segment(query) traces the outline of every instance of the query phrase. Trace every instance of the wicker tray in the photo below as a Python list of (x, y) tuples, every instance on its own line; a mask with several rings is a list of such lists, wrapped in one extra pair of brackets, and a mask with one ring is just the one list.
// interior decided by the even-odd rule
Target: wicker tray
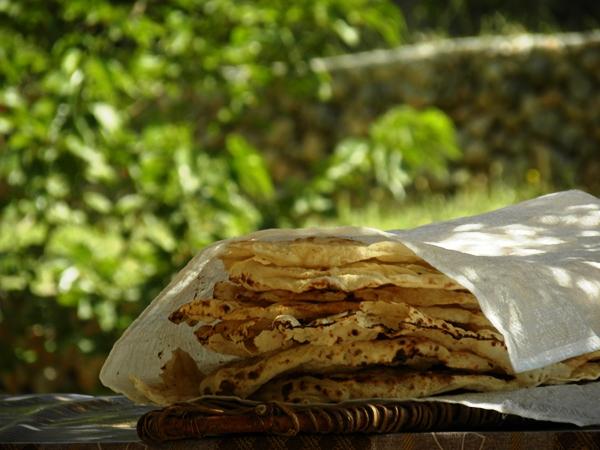
[(147, 443), (158, 443), (183, 439), (195, 439), (210, 436), (257, 433), (293, 436), (299, 433), (337, 434), (344, 433), (392, 433), (406, 431), (442, 431), (459, 430), (543, 428), (547, 423), (483, 409), (473, 408), (458, 404), (435, 402), (384, 402), (352, 403), (321, 406), (290, 405), (278, 403), (264, 403), (218, 398), (206, 398), (192, 402), (180, 403), (146, 413), (138, 420), (137, 431), (140, 438)]

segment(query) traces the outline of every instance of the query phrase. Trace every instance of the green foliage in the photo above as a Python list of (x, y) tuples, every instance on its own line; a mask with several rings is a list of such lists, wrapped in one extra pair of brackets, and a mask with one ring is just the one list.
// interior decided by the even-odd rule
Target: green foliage
[[(451, 0), (444, 2), (433, 0), (422, 0), (404, 9), (410, 26), (410, 35), (434, 33), (453, 36), (468, 36), (486, 33), (541, 32), (570, 31), (579, 31), (595, 29), (600, 25), (600, 3), (595, 1), (566, 2), (562, 0), (531, 0), (524, 2), (517, 0)], [(405, 2), (399, 0), (399, 6), (404, 7)]]
[[(418, 111), (408, 106), (400, 106), (389, 111), (380, 118), (371, 126), (370, 137), (374, 153), (378, 153), (382, 155), (375, 158), (385, 161), (378, 165), (398, 166), (394, 159), (402, 158), (402, 163), (412, 178), (423, 172), (428, 172), (441, 176), (447, 175), (448, 159), (456, 159), (461, 155), (457, 146), (453, 124), (449, 118), (441, 111), (434, 108)], [(390, 176), (383, 177), (386, 185), (390, 183)], [(395, 190), (389, 189), (395, 194)]]
[(215, 240), (286, 222), (277, 205), (284, 196), (273, 183), (263, 154), (235, 131), (237, 122), (260, 106), (270, 86), (276, 83), (297, 98), (317, 100), (326, 80), (310, 71), (307, 62), (310, 58), (397, 44), (404, 27), (399, 10), (388, 0), (304, 0), (290, 4), (281, 0), (172, 0), (166, 1), (0, 0), (0, 332), (0, 386), (9, 391), (44, 390), (95, 390), (97, 369), (113, 341), (177, 270), (201, 247)]
[(272, 200), (274, 195), (274, 186), (264, 160), (258, 150), (251, 146), (242, 136), (236, 135), (228, 136), (226, 145), (228, 150), (232, 157), (232, 166), (236, 178), (243, 192), (255, 199), (265, 201)]
[(442, 192), (412, 195), (400, 205), (396, 202), (373, 202), (357, 206), (343, 200), (338, 205), (335, 218), (319, 216), (315, 215), (309, 219), (306, 226), (335, 226), (341, 224), (354, 224), (359, 223), (363, 226), (379, 228), (384, 230), (401, 229), (408, 229), (444, 220), (480, 214), (514, 204), (550, 192), (544, 186), (511, 185), (496, 181), (491, 182), (479, 180), (471, 183), (451, 194)]
[[(309, 59), (394, 45), (408, 35), (398, 4), (405, 5), (411, 26), (454, 36), (525, 28), (535, 31), (597, 28), (600, 2), (573, 5), (559, 0), (530, 2), (465, 0), (408, 2), (385, 0), (136, 0), (0, 0), (0, 391), (97, 390), (97, 371), (114, 340), (190, 257), (209, 242), (266, 227), (321, 223), (334, 213), (339, 221), (393, 227), (416, 225), (429, 220), (479, 211), (470, 208), (513, 202), (512, 192), (492, 196), (471, 194), (450, 203), (442, 197), (405, 208), (401, 225), (383, 211), (381, 199), (401, 199), (415, 179), (447, 179), (449, 163), (459, 156), (451, 123), (440, 111), (397, 107), (372, 124), (366, 137), (344, 138), (315, 169), (315, 176), (289, 177), (277, 184), (270, 158), (243, 130), (249, 121), (258, 133), (273, 117), (261, 117), (262, 105), (282, 92), (298, 103), (326, 101), (331, 91), (326, 75), (311, 72)], [(356, 210), (350, 198), (370, 207)]]
[(366, 198), (373, 194), (372, 185), (388, 191), (395, 200), (404, 199), (406, 186), (420, 176), (448, 177), (448, 163), (462, 155), (456, 144), (455, 130), (452, 123), (444, 113), (434, 108), (425, 109), (420, 111), (408, 106), (398, 106), (388, 111), (371, 124), (367, 138), (349, 138), (339, 143), (319, 174), (315, 178), (295, 204), (294, 213), (305, 214), (310, 211), (326, 212), (332, 210), (337, 204), (336, 196), (341, 193), (345, 198), (351, 191), (355, 198)]

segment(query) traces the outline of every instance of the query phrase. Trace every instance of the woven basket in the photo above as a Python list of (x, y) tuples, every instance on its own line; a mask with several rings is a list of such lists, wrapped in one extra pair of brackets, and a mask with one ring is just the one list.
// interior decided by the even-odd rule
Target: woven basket
[(257, 433), (293, 436), (299, 433), (392, 433), (404, 431), (426, 431), (467, 430), (493, 428), (512, 429), (523, 427), (539, 427), (543, 422), (499, 413), (495, 411), (469, 407), (458, 404), (435, 402), (373, 402), (340, 404), (320, 406), (293, 405), (277, 403), (265, 403), (212, 397), (174, 405), (148, 412), (139, 419), (137, 426), (138, 435), (145, 442), (158, 443), (182, 439), (196, 439), (208, 436)]

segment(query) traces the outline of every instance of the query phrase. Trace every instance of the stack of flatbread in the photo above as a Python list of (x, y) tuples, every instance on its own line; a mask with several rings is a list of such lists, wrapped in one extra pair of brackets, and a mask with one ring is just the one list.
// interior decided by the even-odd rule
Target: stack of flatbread
[(513, 371), (502, 336), (484, 316), (475, 297), (459, 284), (434, 268), (398, 241), (382, 241), (369, 244), (342, 238), (314, 237), (274, 242), (250, 240), (229, 242), (220, 257), (229, 279), (215, 283), (211, 298), (195, 298), (171, 313), (171, 322), (192, 327), (199, 344), (219, 353), (235, 356), (235, 360), (199, 376), (197, 395), (231, 395), (249, 399), (309, 403), (334, 402), (365, 398), (410, 399), (457, 391), (495, 391), (596, 379), (600, 377), (600, 351), (573, 358), (539, 369), (517, 374)]

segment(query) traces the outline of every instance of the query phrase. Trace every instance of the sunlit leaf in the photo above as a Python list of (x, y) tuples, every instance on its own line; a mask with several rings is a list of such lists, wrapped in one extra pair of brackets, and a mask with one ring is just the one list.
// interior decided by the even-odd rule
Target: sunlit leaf
[(6, 134), (10, 132), (13, 128), (13, 124), (12, 123), (8, 118), (4, 117), (0, 117), (0, 134)]
[(106, 214), (110, 212), (112, 207), (111, 201), (101, 194), (96, 192), (88, 192), (83, 193), (83, 198), (85, 203), (92, 209), (100, 213)]
[(60, 292), (65, 292), (70, 290), (74, 282), (76, 281), (80, 274), (79, 270), (74, 266), (70, 266), (64, 270), (60, 276), (58, 284), (58, 288)]
[(23, 290), (27, 287), (28, 283), (28, 278), (22, 275), (0, 275), (0, 286), (2, 290), (7, 291), (19, 291)]
[(74, 135), (68, 135), (65, 140), (66, 147), (75, 155), (82, 159), (87, 163), (86, 174), (92, 181), (98, 180), (107, 181), (111, 181), (115, 179), (116, 175), (114, 168), (108, 164), (105, 157), (99, 149), (91, 147), (83, 143), (80, 138)]
[(0, 251), (12, 251), (43, 243), (46, 238), (48, 229), (47, 224), (33, 217), (28, 215), (21, 217), (14, 211), (5, 211), (4, 217), (0, 217)]
[(56, 296), (58, 293), (57, 279), (61, 270), (60, 265), (53, 262), (51, 263), (45, 262), (38, 265), (35, 269), (35, 276), (30, 285), (31, 292), (42, 297), (49, 297)]
[(242, 137), (238, 135), (230, 135), (227, 139), (227, 148), (232, 158), (232, 165), (241, 187), (249, 195), (259, 199), (269, 199), (273, 197), (274, 193), (274, 187), (266, 164), (261, 154)]
[(448, 160), (453, 160), (460, 156), (460, 151), (456, 143), (456, 139), (453, 125), (450, 119), (441, 111), (431, 108), (421, 111), (416, 110), (408, 106), (399, 106), (390, 110), (374, 122), (370, 129), (370, 136), (374, 143), (381, 146), (391, 153), (398, 152), (402, 154), (403, 163), (408, 171), (415, 173), (419, 171), (427, 171), (439, 174), (446, 170)]
[(70, 191), (70, 187), (68, 181), (65, 177), (58, 173), (53, 173), (55, 174), (50, 174), (46, 180), (46, 188), (48, 193), (52, 196), (56, 198), (63, 198), (68, 195)]
[(129, 213), (129, 212), (142, 209), (147, 201), (147, 199), (140, 195), (136, 194), (129, 194), (125, 195), (118, 200), (116, 204), (116, 207), (119, 212), (123, 214)]
[(145, 235), (164, 250), (168, 252), (173, 251), (176, 245), (176, 242), (167, 224), (155, 216), (146, 213), (143, 217), (144, 231)]
[(75, 72), (81, 60), (82, 56), (82, 52), (77, 48), (72, 48), (67, 51), (64, 56), (62, 60), (62, 68), (66, 73), (70, 75)]
[(7, 87), (0, 91), (0, 103), (8, 107), (13, 108), (19, 108), (25, 105), (23, 98), (21, 94), (16, 87)]
[(334, 23), (334, 28), (339, 36), (346, 44), (350, 46), (354, 46), (359, 43), (360, 37), (357, 29), (349, 25), (348, 23), (341, 19), (337, 19)]
[(111, 105), (106, 103), (97, 103), (92, 106), (92, 111), (94, 115), (104, 129), (111, 133), (117, 131), (121, 126), (121, 118), (119, 114), (115, 108)]

